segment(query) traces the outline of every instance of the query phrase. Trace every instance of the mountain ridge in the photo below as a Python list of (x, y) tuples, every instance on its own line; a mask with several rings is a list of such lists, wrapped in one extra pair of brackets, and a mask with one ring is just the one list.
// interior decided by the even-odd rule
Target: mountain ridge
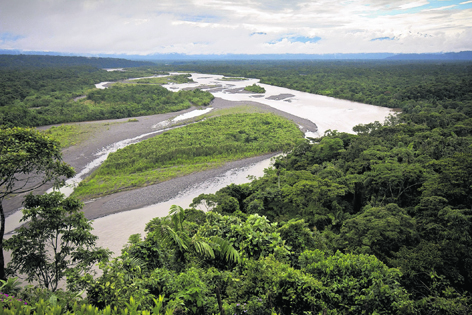
[(197, 54), (193, 55), (177, 53), (140, 55), (132, 54), (83, 54), (39, 51), (28, 51), (0, 49), (0, 55), (27, 55), (50, 56), (98, 58), (104, 58), (123, 59), (137, 61), (144, 61), (151, 62), (155, 61), (200, 60), (438, 60), (467, 61), (472, 60), (472, 51), (448, 52), (411, 54), (377, 53), (360, 53), (318, 54)]

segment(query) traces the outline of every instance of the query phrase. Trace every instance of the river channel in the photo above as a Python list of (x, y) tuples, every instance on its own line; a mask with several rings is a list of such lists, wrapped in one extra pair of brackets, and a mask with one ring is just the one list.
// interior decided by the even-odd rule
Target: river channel
[[(250, 79), (229, 81), (223, 80), (223, 76), (192, 73), (193, 83), (164, 85), (171, 91), (177, 91), (183, 89), (198, 88), (211, 92), (215, 97), (231, 101), (256, 102), (264, 104), (276, 109), (311, 121), (316, 124), (317, 130), (306, 131), (306, 136), (316, 137), (324, 134), (328, 129), (346, 132), (352, 132), (352, 127), (358, 124), (364, 124), (376, 121), (383, 121), (391, 113), (390, 109), (317, 95), (259, 83), (259, 79)], [(185, 189), (169, 200), (152, 205), (105, 216), (94, 220), (94, 234), (99, 237), (98, 245), (108, 248), (118, 254), (130, 235), (144, 232), (145, 224), (155, 217), (167, 215), (171, 205), (178, 205), (185, 208), (191, 203), (192, 199), (202, 193), (212, 193), (232, 183), (240, 184), (249, 181), (248, 176), (262, 177), (264, 169), (270, 166), (271, 159), (269, 158), (251, 165), (229, 170), (218, 176), (201, 182)], [(109, 153), (127, 145), (138, 142), (152, 134), (162, 132), (172, 121), (165, 121), (153, 126), (155, 130), (146, 132), (141, 135), (126, 139), (103, 148), (89, 164), (82, 169), (76, 170), (78, 175), (68, 183), (77, 183), (103, 162)], [(19, 211), (7, 218), (7, 233), (18, 226), (18, 221), (21, 216)], [(262, 94), (257, 94), (244, 91), (244, 87), (256, 83), (265, 88), (266, 92)], [(211, 105), (206, 110), (194, 111), (175, 117), (173, 121), (203, 114), (211, 109)], [(98, 83), (96, 88), (105, 88), (109, 82)]]

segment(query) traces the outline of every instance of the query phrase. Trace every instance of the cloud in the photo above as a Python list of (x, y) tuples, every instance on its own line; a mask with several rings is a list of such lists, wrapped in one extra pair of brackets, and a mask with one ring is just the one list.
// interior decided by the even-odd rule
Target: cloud
[(183, 15), (179, 18), (184, 21), (201, 22), (215, 22), (220, 20), (221, 19), (217, 16), (211, 15)]
[(17, 41), (25, 36), (17, 35), (7, 32), (4, 33), (0, 33), (0, 41), (5, 42), (12, 42)]
[(287, 37), (283, 37), (276, 40), (270, 41), (269, 44), (276, 44), (276, 43), (284, 41), (292, 43), (297, 43), (295, 42), (304, 43), (315, 43), (321, 40), (321, 37), (315, 36), (316, 37), (297, 36), (285, 36)]
[(321, 37), (315, 36), (317, 37), (296, 36), (288, 39), (292, 42), (310, 43), (315, 43), (321, 40)]
[(412, 2), (404, 4), (399, 6), (401, 10), (402, 9), (405, 10), (414, 8), (424, 6), (430, 3), (429, 2), (429, 1), (424, 0), (422, 1)]
[(369, 41), (377, 41), (390, 40), (394, 40), (397, 38), (395, 37), (377, 37), (379, 38), (374, 38)]
[[(237, 53), (327, 53), (370, 52), (427, 52), (463, 50), (472, 50), (470, 38), (472, 7), (458, 5), (452, 10), (447, 10), (448, 5), (438, 7), (438, 2), (429, 1), (389, 0), (366, 0), (344, 1), (318, 0), (158, 0), (115, 1), (111, 0), (16, 0), (3, 3), (0, 12), (0, 28), (5, 35), (0, 36), (0, 48), (85, 53), (118, 53), (139, 54), (162, 53), (213, 54)], [(427, 38), (417, 34), (428, 34)]]
[(435, 11), (444, 10), (452, 8), (457, 7), (457, 5), (448, 5), (450, 6), (445, 6), (429, 9), (423, 11)]

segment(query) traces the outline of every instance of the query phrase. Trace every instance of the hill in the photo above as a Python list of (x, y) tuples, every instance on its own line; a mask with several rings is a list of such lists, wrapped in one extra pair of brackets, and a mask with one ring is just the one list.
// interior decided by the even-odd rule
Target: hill
[(156, 64), (151, 62), (139, 61), (133, 61), (124, 59), (110, 58), (90, 57), (68, 56), (30, 55), (0, 55), (0, 68), (21, 68), (26, 67), (30, 68), (33, 67), (38, 68), (86, 65), (101, 68), (125, 68), (130, 67), (151, 66)]

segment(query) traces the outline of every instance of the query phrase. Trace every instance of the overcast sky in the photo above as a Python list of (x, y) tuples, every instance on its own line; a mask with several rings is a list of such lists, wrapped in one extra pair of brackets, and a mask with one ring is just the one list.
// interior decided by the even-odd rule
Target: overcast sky
[(1, 0), (0, 5), (0, 49), (13, 49), (97, 54), (102, 53), (148, 54), (157, 53), (214, 54), (265, 54), (298, 53), (322, 54), (331, 53), (359, 53), (382, 52), (406, 53), (443, 52), (472, 50), (472, 0), (353, 0), (349, 1), (323, 0), (306, 1), (302, 0)]

